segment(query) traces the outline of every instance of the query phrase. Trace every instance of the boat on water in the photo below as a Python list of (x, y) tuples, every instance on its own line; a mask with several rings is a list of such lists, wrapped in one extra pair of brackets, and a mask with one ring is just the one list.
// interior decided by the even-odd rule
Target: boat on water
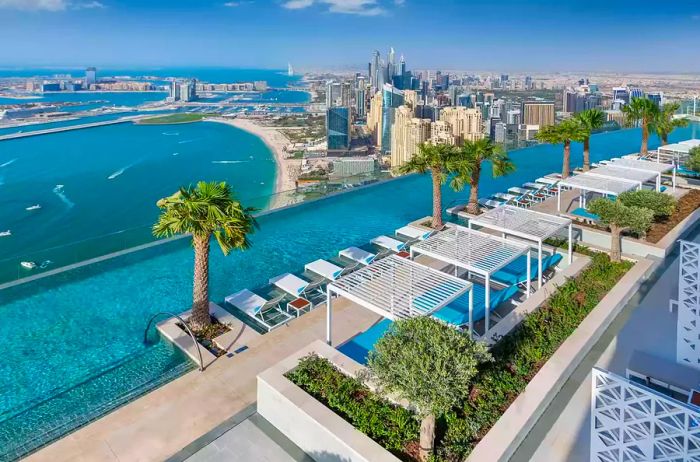
[(7, 231), (0, 232), (0, 237), (4, 237), (11, 236), (11, 230), (5, 230)]
[(22, 261), (20, 264), (23, 268), (28, 269), (33, 269), (37, 267), (37, 265), (35, 262), (31, 261)]
[(59, 184), (58, 185), (57, 184), (53, 190), (54, 193), (59, 193), (63, 192), (64, 186), (65, 185)]
[(25, 210), (29, 211), (41, 209), (41, 205), (40, 204), (36, 204), (25, 208)]

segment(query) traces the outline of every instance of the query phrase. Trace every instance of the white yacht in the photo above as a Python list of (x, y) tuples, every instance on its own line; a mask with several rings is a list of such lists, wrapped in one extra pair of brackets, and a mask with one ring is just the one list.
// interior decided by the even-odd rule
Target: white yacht
[(11, 230), (8, 229), (8, 230), (1, 232), (0, 233), (0, 237), (4, 237), (11, 236)]
[(27, 206), (25, 210), (29, 211), (41, 209), (41, 205), (40, 204), (37, 204), (33, 205), (28, 207)]

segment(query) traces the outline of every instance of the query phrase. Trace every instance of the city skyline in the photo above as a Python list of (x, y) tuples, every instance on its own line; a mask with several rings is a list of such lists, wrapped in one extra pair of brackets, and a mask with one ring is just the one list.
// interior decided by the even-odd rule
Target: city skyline
[(241, 1), (206, 1), (193, 7), (181, 2), (150, 1), (146, 6), (129, 0), (74, 1), (70, 0), (0, 0), (0, 40), (13, 45), (0, 50), (0, 61), (7, 67), (96, 65), (101, 67), (206, 66), (272, 68), (283, 69), (289, 61), (297, 68), (361, 68), (367, 65), (367, 49), (393, 46), (404, 53), (414, 69), (432, 68), (535, 71), (690, 72), (700, 72), (700, 64), (686, 58), (686, 45), (700, 40), (700, 7), (688, 2), (659, 5), (648, 2), (625, 1), (612, 8), (599, 1), (589, 2), (584, 10), (571, 2), (558, 3), (546, 0), (524, 5), (512, 0), (504, 1), (496, 11), (487, 5), (465, 5), (456, 1), (441, 2), (439, 10), (423, 0), (294, 0), (265, 2)]

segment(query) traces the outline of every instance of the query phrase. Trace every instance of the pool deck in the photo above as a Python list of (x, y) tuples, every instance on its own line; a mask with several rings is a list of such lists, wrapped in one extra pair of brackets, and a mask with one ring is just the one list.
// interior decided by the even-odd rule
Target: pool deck
[[(24, 460), (33, 462), (42, 461), (54, 462), (73, 461), (161, 461), (174, 454), (227, 419), (256, 403), (256, 378), (259, 373), (315, 340), (325, 338), (326, 309), (320, 308), (293, 320), (287, 325), (249, 341), (247, 350), (230, 357), (224, 356), (217, 359), (203, 372), (193, 371), (117, 410), (29, 456)], [(333, 337), (338, 344), (363, 331), (380, 319), (377, 315), (341, 298), (333, 302)]]

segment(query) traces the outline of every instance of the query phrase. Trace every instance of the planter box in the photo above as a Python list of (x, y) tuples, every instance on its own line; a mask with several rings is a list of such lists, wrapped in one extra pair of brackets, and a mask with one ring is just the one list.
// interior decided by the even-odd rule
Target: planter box
[(399, 462), (397, 458), (367, 436), (357, 430), (348, 422), (286, 378), (285, 374), (297, 366), (300, 359), (313, 352), (329, 360), (344, 373), (353, 376), (365, 368), (320, 340), (311, 344), (258, 375), (257, 398), (257, 412), (317, 462)]

